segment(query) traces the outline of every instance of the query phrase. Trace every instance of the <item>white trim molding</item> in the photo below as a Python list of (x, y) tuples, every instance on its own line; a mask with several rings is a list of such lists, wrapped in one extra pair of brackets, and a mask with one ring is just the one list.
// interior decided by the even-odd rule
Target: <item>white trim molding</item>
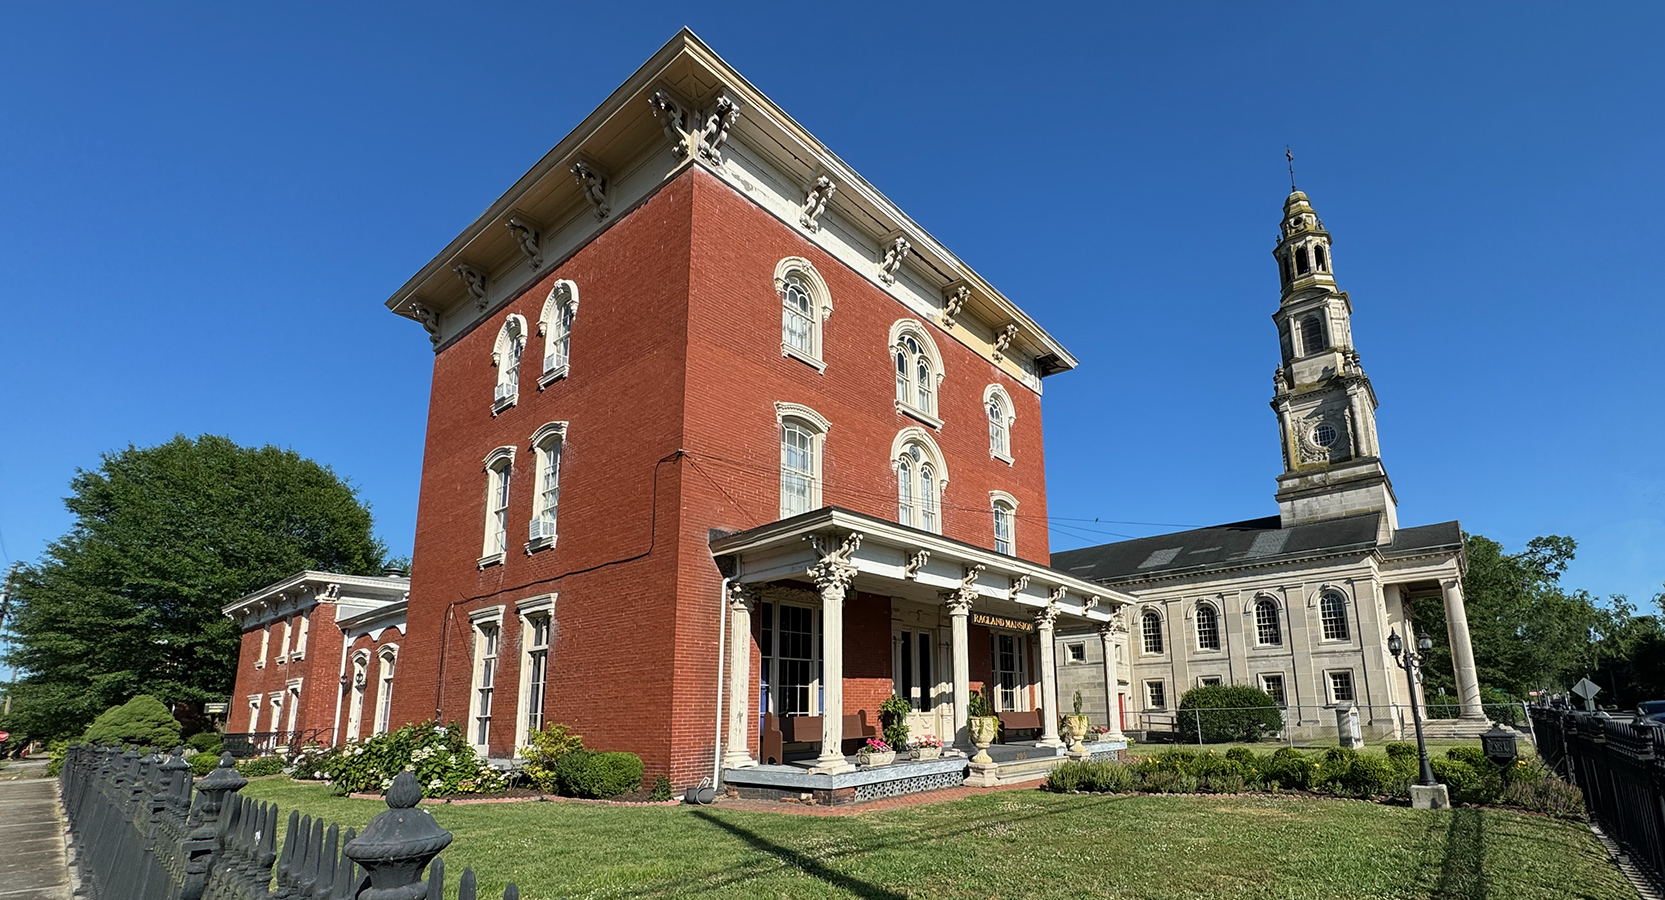
[[(571, 325), (575, 322), (579, 304), (578, 286), (572, 280), (562, 279), (555, 282), (547, 295), (539, 317), (537, 333), (545, 338), (544, 354), (541, 360), (538, 390), (543, 390), (555, 381), (567, 377), (570, 367)], [(565, 340), (565, 359), (560, 358), (558, 344)]]
[(831, 425), (830, 421), (810, 407), (800, 404), (790, 402), (776, 401), (774, 405), (776, 416), (776, 424), (782, 424), (787, 417), (802, 419), (807, 422), (824, 434), (830, 431)]
[(806, 351), (790, 344), (782, 334), (781, 356), (795, 358), (823, 372), (827, 366), (825, 359), (824, 324), (831, 317), (833, 306), (830, 291), (824, 279), (809, 260), (792, 255), (779, 261), (774, 271), (773, 282), (778, 301), (785, 306), (789, 278), (796, 281), (806, 290), (811, 305), (809, 342), (811, 347)]
[(990, 437), (990, 457), (1012, 466), (1014, 462), (1012, 451), (1013, 439), (1013, 427), (1016, 421), (1015, 406), (1009, 393), (998, 383), (990, 383), (985, 387), (982, 398), (982, 407), (985, 419), (992, 423), (994, 418), (988, 414), (991, 400), (998, 397), (1004, 412), (1003, 426), (1005, 431), (1005, 449), (1002, 453), (996, 446), (992, 433)]
[(544, 613), (552, 613), (559, 596), (557, 592), (551, 592), (520, 600), (515, 604), (517, 613), (524, 617), (530, 615)]

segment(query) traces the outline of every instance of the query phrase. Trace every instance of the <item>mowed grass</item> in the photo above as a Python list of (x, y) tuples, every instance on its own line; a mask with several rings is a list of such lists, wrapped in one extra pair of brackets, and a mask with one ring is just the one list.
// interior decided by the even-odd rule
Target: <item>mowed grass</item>
[[(837, 817), (686, 807), (612, 807), (559, 803), (424, 806), (457, 838), (446, 854), (449, 897), (464, 865), (475, 868), (484, 897), (499, 898), (505, 881), (516, 881), (527, 900), (576, 898), (742, 897), (749, 898), (1054, 898), (1109, 897), (1131, 900), (1246, 898), (1317, 900), (1336, 898), (1627, 898), (1637, 896), (1583, 825), (1501, 810), (1418, 811), (1369, 803), (1300, 797), (1122, 796), (1060, 795), (1034, 791), (1000, 791), (958, 800)], [(274, 778), (251, 782), (244, 794), (361, 829), (384, 804), (329, 796), (326, 788)]]

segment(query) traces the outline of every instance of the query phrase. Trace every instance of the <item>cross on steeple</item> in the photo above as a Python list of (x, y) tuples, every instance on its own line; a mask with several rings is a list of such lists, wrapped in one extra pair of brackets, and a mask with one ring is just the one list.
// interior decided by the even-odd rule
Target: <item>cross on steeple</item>
[(1289, 172), (1291, 181), (1291, 192), (1296, 192), (1296, 186), (1293, 165), (1293, 155), (1290, 147), (1286, 144), (1286, 158), (1288, 161)]

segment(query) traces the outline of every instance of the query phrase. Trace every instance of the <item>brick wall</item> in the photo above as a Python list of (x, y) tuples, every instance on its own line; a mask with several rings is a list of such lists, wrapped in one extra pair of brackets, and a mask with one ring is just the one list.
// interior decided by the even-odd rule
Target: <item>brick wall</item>
[[(271, 623), (271, 636), (263, 668), (255, 668), (261, 654), (263, 626), (251, 628), (242, 635), (234, 689), (228, 714), (227, 732), (250, 731), (248, 695), (261, 694), (260, 715), (255, 731), (271, 730), (271, 694), (286, 691), (289, 680), (303, 679), (295, 721), (295, 730), (330, 729), (335, 712), (335, 695), (339, 680), (339, 661), (343, 637), (335, 623), (336, 605), (331, 602), (320, 602), (303, 611)], [(308, 637), (301, 659), (292, 658), (300, 620), (303, 615), (309, 618)], [(279, 663), (284, 621), (292, 625), (291, 656)], [(289, 712), (287, 704), (277, 728), (287, 731)], [(286, 696), (286, 704), (296, 701)]]

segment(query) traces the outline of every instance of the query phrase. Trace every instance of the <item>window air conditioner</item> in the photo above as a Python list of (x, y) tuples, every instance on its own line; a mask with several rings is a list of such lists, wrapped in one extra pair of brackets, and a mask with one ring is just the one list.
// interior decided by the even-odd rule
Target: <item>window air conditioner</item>
[(532, 519), (529, 524), (529, 534), (531, 540), (552, 539), (556, 536), (556, 523), (552, 517), (540, 516)]

